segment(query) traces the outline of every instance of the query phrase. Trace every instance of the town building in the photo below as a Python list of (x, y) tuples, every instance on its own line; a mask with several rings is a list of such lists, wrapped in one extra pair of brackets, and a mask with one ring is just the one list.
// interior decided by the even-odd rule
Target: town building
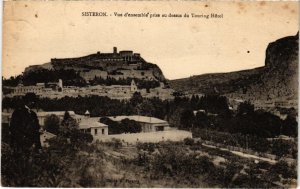
[(15, 88), (13, 92), (16, 95), (25, 95), (27, 93), (32, 93), (41, 94), (43, 91), (45, 87), (46, 86), (42, 85), (39, 83), (38, 85), (32, 86), (23, 86), (23, 84), (20, 84), (16, 87)]
[(106, 124), (100, 123), (99, 119), (101, 119), (98, 117), (90, 118), (84, 117), (84, 119), (83, 117), (79, 123), (79, 129), (85, 133), (88, 133), (92, 135), (94, 140), (101, 139), (101, 136), (108, 135), (108, 127)]
[(130, 116), (116, 116), (108, 117), (112, 120), (115, 121), (120, 122), (124, 119), (128, 119), (133, 120), (139, 123), (142, 127), (142, 132), (149, 132), (164, 131), (169, 129), (169, 125), (167, 121), (159, 119), (154, 117), (150, 117), (137, 115), (132, 115)]
[(24, 85), (20, 83), (17, 87), (13, 88), (13, 91), (12, 96), (19, 96), (24, 95), (27, 93), (34, 93), (37, 95), (41, 95), (50, 93), (55, 92), (62, 92), (63, 90), (63, 83), (62, 79), (59, 79), (58, 82), (40, 83), (36, 83), (36, 85), (24, 86)]
[(114, 99), (127, 99), (131, 98), (133, 93), (139, 91), (143, 91), (138, 89), (137, 85), (133, 79), (130, 85), (112, 85), (108, 86), (102, 85), (89, 86), (85, 87), (67, 86), (63, 86), (63, 82), (60, 78), (57, 83), (38, 83), (33, 86), (24, 86), (20, 83), (17, 87), (13, 88), (13, 93), (5, 95), (9, 97), (18, 96), (22, 96), (28, 93), (34, 93), (40, 97), (57, 98), (61, 98), (65, 96), (75, 97), (79, 96), (88, 96), (92, 95), (103, 96), (107, 96)]
[(101, 139), (101, 136), (106, 135), (108, 135), (108, 127), (106, 124), (100, 123), (100, 118), (98, 117), (90, 117), (90, 112), (87, 110), (84, 115), (85, 116), (80, 116), (81, 118), (79, 122), (79, 129), (85, 133), (88, 133), (92, 135), (94, 140)]

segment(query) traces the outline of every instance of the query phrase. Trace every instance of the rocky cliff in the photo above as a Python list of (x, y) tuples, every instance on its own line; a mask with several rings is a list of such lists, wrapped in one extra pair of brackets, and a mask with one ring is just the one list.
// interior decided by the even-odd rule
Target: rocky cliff
[(265, 67), (263, 72), (259, 78), (258, 82), (250, 85), (246, 94), (251, 95), (257, 95), (258, 98), (270, 100), (270, 99), (285, 100), (296, 100), (298, 96), (298, 64), (299, 48), (299, 36), (297, 32), (297, 35), (283, 38), (269, 44), (266, 51)]
[(206, 74), (183, 79), (173, 80), (169, 82), (171, 87), (178, 91), (180, 91), (191, 94), (192, 93), (200, 93), (205, 94), (216, 93), (228, 96), (232, 98), (237, 98), (247, 100), (275, 100), (279, 101), (292, 100), (297, 100), (298, 88), (298, 57), (299, 35), (298, 33), (294, 36), (285, 37), (269, 44), (266, 50), (265, 66), (254, 69), (228, 73)]

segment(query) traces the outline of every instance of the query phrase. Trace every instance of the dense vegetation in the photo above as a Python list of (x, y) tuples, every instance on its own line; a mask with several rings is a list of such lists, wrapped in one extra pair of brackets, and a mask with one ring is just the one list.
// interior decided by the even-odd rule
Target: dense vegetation
[(245, 135), (238, 133), (232, 133), (222, 132), (205, 129), (200, 129), (198, 128), (193, 130), (193, 137), (197, 138), (201, 138), (203, 140), (210, 141), (218, 144), (222, 144), (224, 147), (228, 146), (241, 147), (239, 148), (250, 149), (259, 153), (264, 153), (273, 154), (279, 157), (290, 157), (296, 159), (297, 157), (297, 143), (293, 142), (294, 141), (275, 139), (276, 140), (264, 138), (253, 135)]
[[(110, 99), (106, 97), (93, 96), (87, 97), (66, 97), (59, 99), (40, 98), (38, 102), (38, 108), (47, 111), (61, 111), (72, 110), (79, 114), (83, 115), (86, 110), (90, 110), (91, 116), (99, 116), (103, 117), (107, 116), (130, 115), (137, 115), (151, 116), (167, 120), (172, 127), (191, 131), (195, 137), (221, 144), (239, 147), (247, 149), (251, 149), (258, 152), (275, 154), (280, 157), (285, 156), (296, 158), (297, 154), (297, 143), (290, 141), (275, 140), (271, 142), (266, 139), (277, 137), (280, 135), (285, 135), (293, 137), (297, 137), (297, 132), (298, 124), (294, 114), (288, 112), (287, 118), (283, 120), (277, 116), (261, 110), (254, 110), (254, 106), (248, 102), (241, 103), (236, 111), (230, 110), (226, 98), (221, 96), (201, 96), (203, 97), (193, 96), (192, 99), (176, 97), (173, 101), (161, 100), (157, 98), (145, 99), (139, 93), (135, 93), (131, 99), (127, 101), (123, 100)], [(140, 125), (132, 122), (117, 123), (105, 118), (101, 121), (109, 125), (109, 134), (130, 133), (140, 132)], [(22, 100), (14, 96), (14, 98), (3, 98), (2, 105), (3, 109), (18, 107)]]
[[(295, 137), (297, 136), (297, 122), (294, 113), (289, 113), (286, 119), (282, 120), (277, 116), (271, 113), (260, 110), (254, 110), (254, 106), (248, 102), (241, 103), (236, 111), (230, 110), (226, 97), (210, 95), (199, 97), (194, 95), (191, 99), (187, 98), (175, 97), (175, 99), (170, 101), (157, 98), (153, 98), (147, 99), (142, 97), (139, 93), (135, 93), (129, 101), (112, 99), (105, 97), (94, 96), (84, 97), (66, 97), (59, 99), (40, 98), (38, 102), (38, 108), (47, 111), (61, 111), (72, 110), (79, 114), (84, 114), (85, 110), (89, 110), (92, 116), (102, 116), (132, 115), (136, 114), (156, 117), (161, 119), (165, 119), (169, 122), (171, 126), (177, 127), (181, 129), (206, 129), (232, 133), (240, 133), (244, 135), (250, 135), (263, 138), (270, 137), (274, 137), (282, 134), (285, 135)], [(17, 97), (9, 98), (5, 97), (2, 102), (2, 109), (16, 108), (21, 103), (21, 99)]]
[[(63, 183), (68, 166), (73, 162), (79, 149), (87, 149), (89, 144), (93, 139), (91, 135), (86, 133), (82, 133), (78, 128), (77, 122), (66, 112), (64, 118), (60, 124), (58, 131), (56, 131), (57, 136), (49, 141), (50, 147), (48, 148), (44, 148), (42, 154), (30, 149), (29, 153), (12, 150), (9, 145), (9, 137), (8, 130), (2, 127), (2, 134), (6, 137), (2, 139), (1, 173), (2, 183), (4, 186), (17, 187), (38, 187), (36, 186), (44, 187), (57, 186)], [(52, 129), (47, 131), (52, 132)], [(52, 127), (49, 125), (48, 129)], [(8, 128), (7, 124), (5, 127)]]
[(54, 134), (58, 134), (59, 133), (60, 119), (57, 115), (53, 114), (50, 114), (52, 115), (46, 116), (44, 124), (44, 129), (49, 132)]
[[(244, 102), (239, 105), (236, 112), (230, 111), (225, 97), (211, 96), (205, 96), (198, 99), (197, 97), (193, 97), (190, 101), (191, 105), (190, 108), (185, 109), (181, 115), (180, 123), (180, 127), (184, 129), (195, 128), (203, 128), (225, 132), (234, 133), (240, 133), (244, 135), (249, 135), (266, 138), (267, 137), (274, 137), (280, 135), (284, 135), (296, 137), (297, 135), (297, 123), (295, 115), (289, 114), (285, 120), (279, 119), (281, 118), (269, 112), (266, 112), (262, 110), (254, 110), (254, 106), (248, 102)], [(197, 110), (200, 109), (203, 111), (196, 111), (196, 116), (192, 110)]]
[(137, 133), (141, 132), (141, 127), (140, 123), (137, 122), (133, 120), (128, 119), (128, 118), (121, 120), (121, 122), (120, 123), (112, 120), (106, 117), (102, 117), (101, 119), (100, 117), (100, 122), (105, 124), (108, 125), (108, 134), (114, 134), (131, 133)]
[[(46, 111), (64, 111), (68, 110), (74, 111), (79, 114), (84, 114), (86, 110), (90, 110), (91, 116), (106, 116), (129, 115), (136, 114), (147, 115), (151, 115), (155, 117), (162, 118), (166, 115), (165, 108), (169, 102), (167, 101), (161, 101), (159, 98), (145, 99), (139, 93), (135, 93), (130, 101), (111, 99), (107, 97), (94, 96), (84, 97), (65, 97), (60, 99), (40, 98), (37, 103), (38, 109)], [(2, 108), (7, 109), (11, 108), (14, 109), (22, 104), (21, 98), (17, 97), (11, 98), (4, 98), (2, 102)]]
[(12, 152), (8, 146), (2, 145), (2, 186), (54, 187), (220, 187), (239, 188), (243, 187), (248, 188), (264, 188), (277, 187), (276, 182), (284, 183), (290, 185), (293, 179), (297, 178), (296, 170), (294, 164), (290, 165), (286, 162), (282, 160), (273, 165), (263, 161), (255, 163), (253, 160), (240, 158), (229, 152), (225, 153), (217, 149), (213, 149), (203, 146), (199, 143), (189, 143), (187, 139), (183, 142), (138, 143), (136, 148), (123, 148), (121, 142), (117, 140), (113, 140), (110, 142), (89, 144), (85, 142), (78, 143), (75, 141), (68, 142), (65, 137), (59, 136), (50, 141), (50, 147), (44, 150), (43, 154), (30, 154), (16, 157)]
[[(122, 141), (114, 140), (110, 142), (90, 144), (91, 137), (79, 132), (75, 121), (67, 114), (56, 131), (57, 119), (51, 115), (47, 119), (49, 132), (58, 132), (56, 138), (49, 141), (50, 145), (42, 154), (34, 154), (23, 156), (13, 154), (7, 145), (2, 146), (2, 182), (5, 186), (92, 187), (208, 187), (277, 187), (276, 182), (290, 184), (291, 180), (296, 178), (295, 166), (281, 160), (273, 165), (263, 161), (256, 163), (249, 159), (239, 158), (230, 152), (222, 151), (217, 148), (209, 148), (191, 139), (187, 139), (181, 142), (142, 143), (137, 145), (137, 149), (128, 147), (122, 148)], [(137, 114), (152, 116), (167, 120), (174, 126), (192, 131), (194, 137), (226, 145), (252, 149), (258, 152), (271, 153), (281, 157), (297, 157), (297, 144), (291, 141), (273, 140), (269, 141), (265, 137), (273, 137), (283, 133), (292, 136), (296, 136), (294, 131), (297, 127), (296, 118), (291, 114), (283, 121), (273, 114), (260, 111), (254, 111), (254, 106), (247, 102), (240, 105), (237, 111), (230, 110), (226, 98), (218, 96), (205, 96), (201, 97), (195, 96), (190, 99), (177, 97), (171, 101), (163, 101), (157, 98), (145, 99), (137, 93), (128, 101), (113, 100), (106, 97), (100, 97), (96, 96), (71, 98), (67, 97), (60, 99), (38, 99), (39, 108), (47, 111), (72, 110), (83, 115), (87, 109), (95, 116), (107, 116)], [(111, 133), (129, 132), (140, 132), (138, 124), (133, 128), (128, 125), (136, 124), (128, 120), (118, 123), (112, 123)], [(3, 108), (13, 108), (22, 101), (16, 97), (3, 99)], [(107, 118), (102, 118), (102, 122), (112, 122)], [(125, 175), (118, 177), (112, 177), (116, 174)], [(259, 119), (262, 114), (267, 119)], [(247, 124), (250, 128), (246, 128), (241, 124)], [(127, 155), (122, 154), (127, 150)], [(262, 127), (254, 127), (259, 124)], [(5, 134), (4, 138), (9, 139)], [(120, 153), (120, 157), (115, 156)]]
[[(297, 177), (295, 165), (289, 165), (284, 161), (280, 161), (274, 165), (264, 162), (254, 162), (248, 159), (239, 158), (230, 152), (226, 153), (217, 149), (206, 148), (199, 143), (191, 143), (186, 139), (184, 143), (180, 142), (144, 143), (137, 144), (139, 151), (139, 156), (136, 160), (136, 164), (144, 167), (145, 171), (150, 172), (150, 177), (155, 180), (161, 177), (168, 178), (172, 178), (176, 180), (180, 178), (189, 184), (187, 185), (192, 187), (197, 184), (197, 180), (201, 180), (207, 183), (211, 186), (235, 188), (267, 188), (277, 186), (273, 183), (277, 181), (283, 182), (283, 179), (289, 179)], [(219, 161), (223, 158), (225, 159), (219, 163), (216, 162), (217, 158)], [(204, 187), (200, 185), (199, 187)]]

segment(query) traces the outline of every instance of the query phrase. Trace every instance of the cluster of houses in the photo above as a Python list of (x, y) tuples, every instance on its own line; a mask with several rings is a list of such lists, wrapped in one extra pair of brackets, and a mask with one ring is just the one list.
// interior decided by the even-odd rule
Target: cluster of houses
[(102, 96), (106, 96), (113, 99), (130, 99), (135, 92), (140, 92), (142, 96), (147, 98), (158, 97), (162, 99), (166, 99), (173, 98), (173, 92), (175, 91), (169, 88), (165, 88), (163, 82), (160, 83), (160, 87), (149, 89), (149, 92), (145, 89), (138, 89), (136, 82), (132, 80), (130, 85), (109, 85), (111, 86), (99, 85), (82, 87), (72, 86), (63, 86), (63, 80), (59, 79), (58, 82), (44, 83), (37, 83), (36, 85), (26, 86), (20, 84), (15, 87), (8, 87), (12, 92), (4, 95), (8, 97), (22, 96), (28, 93), (34, 93), (40, 97), (55, 98), (61, 98), (67, 96), (71, 97), (86, 96), (93, 95)]
[(94, 94), (96, 95), (100, 95), (117, 94), (121, 93), (122, 95), (126, 94), (130, 97), (134, 92), (138, 91), (137, 85), (136, 84), (134, 80), (132, 80), (130, 85), (117, 85), (105, 86), (101, 85), (93, 86), (82, 87), (70, 86), (63, 86), (63, 82), (60, 78), (58, 82), (44, 83), (37, 83), (36, 85), (24, 86), (23, 84), (19, 84), (19, 85), (15, 87), (11, 87), (12, 92), (6, 95), (11, 97), (14, 96), (21, 96), (26, 94), (27, 93), (34, 93), (39, 96), (42, 97), (56, 98), (59, 97), (67, 96), (90, 95)]
[[(84, 115), (79, 115), (72, 111), (68, 111), (69, 115), (76, 120), (79, 126), (79, 129), (85, 133), (90, 133), (93, 137), (94, 141), (99, 140), (99, 141), (103, 139), (103, 137), (107, 136), (108, 134), (109, 125), (100, 122), (100, 117), (90, 117), (89, 111), (86, 111)], [(114, 116), (109, 118), (114, 121), (120, 122), (124, 119), (128, 119), (133, 120), (137, 122), (141, 125), (142, 129), (142, 133), (162, 131), (168, 130), (169, 126), (168, 122), (154, 117), (150, 117), (137, 115), (132, 115), (130, 116)], [(48, 112), (37, 112), (37, 116), (39, 121), (39, 123), (42, 127), (45, 125), (45, 121), (50, 115), (54, 115), (58, 117), (62, 121), (65, 114), (65, 111), (52, 111)], [(12, 113), (2, 112), (2, 123), (10, 123)], [(51, 138), (56, 135), (46, 132), (40, 137), (42, 142), (49, 138)]]

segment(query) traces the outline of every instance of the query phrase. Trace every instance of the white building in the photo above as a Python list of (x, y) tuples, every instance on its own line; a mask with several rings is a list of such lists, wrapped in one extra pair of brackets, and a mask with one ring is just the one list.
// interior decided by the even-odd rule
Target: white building
[(31, 86), (24, 86), (21, 84), (20, 84), (16, 87), (15, 88), (13, 93), (15, 94), (13, 95), (23, 95), (27, 93), (31, 93), (40, 94), (44, 91), (42, 90), (46, 87), (43, 85), (42, 86), (39, 82), (39, 85)]
[(122, 120), (127, 118), (128, 119), (133, 120), (141, 124), (142, 128), (142, 132), (149, 132), (164, 131), (169, 129), (169, 125), (167, 121), (159, 119), (154, 117), (150, 117), (137, 115), (134, 115), (130, 116), (115, 116), (109, 117), (110, 119), (114, 121), (121, 122)]
[(79, 129), (85, 133), (88, 133), (92, 135), (94, 140), (101, 139), (101, 136), (108, 135), (108, 127), (106, 124), (100, 123), (99, 119), (101, 118), (97, 117), (93, 117), (95, 118), (87, 117), (83, 117), (79, 123)]

